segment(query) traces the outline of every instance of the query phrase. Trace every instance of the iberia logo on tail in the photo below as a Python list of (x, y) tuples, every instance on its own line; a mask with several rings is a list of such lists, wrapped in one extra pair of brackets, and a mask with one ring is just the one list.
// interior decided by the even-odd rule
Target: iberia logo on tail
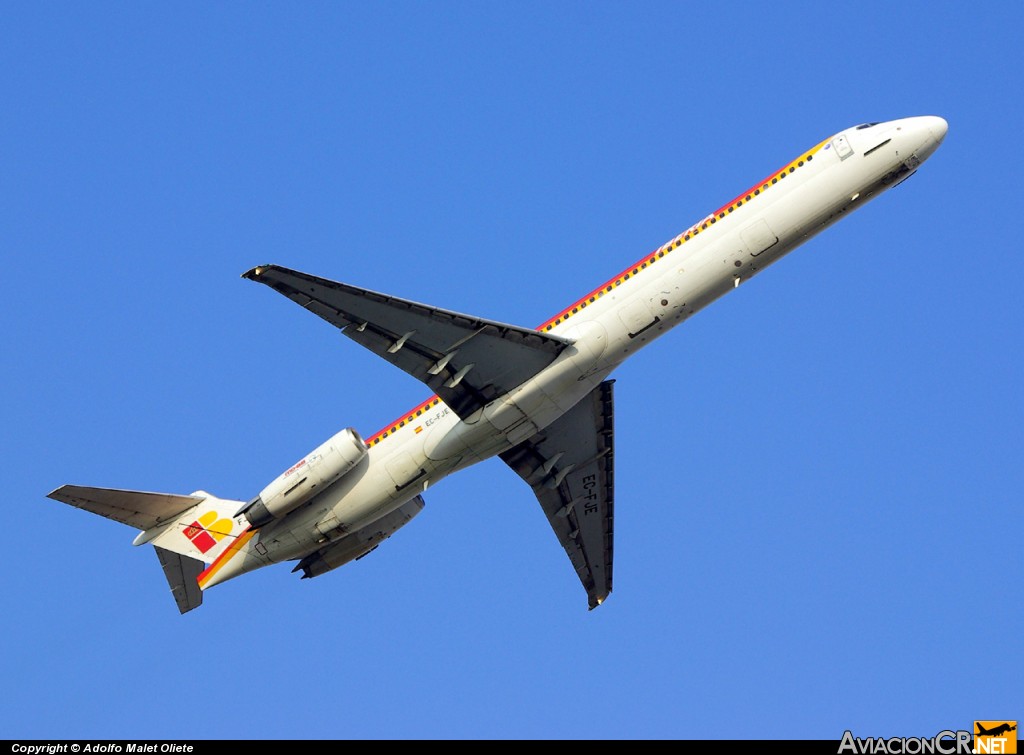
[(200, 516), (183, 530), (184, 535), (201, 553), (205, 554), (213, 548), (225, 537), (231, 534), (234, 522), (228, 518), (217, 519), (217, 512), (210, 510)]

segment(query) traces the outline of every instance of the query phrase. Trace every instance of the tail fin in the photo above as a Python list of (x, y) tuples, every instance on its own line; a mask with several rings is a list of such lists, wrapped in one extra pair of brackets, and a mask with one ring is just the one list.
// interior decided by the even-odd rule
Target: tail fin
[(201, 490), (188, 496), (160, 493), (66, 485), (49, 493), (48, 497), (142, 530), (134, 541), (134, 545), (153, 544), (179, 609), (183, 613), (199, 606), (203, 600), (197, 578), (207, 564), (213, 563), (246, 528), (244, 518), (235, 519), (234, 514), (245, 502), (218, 498)]
[(175, 516), (174, 520), (145, 531), (136, 538), (135, 544), (150, 542), (155, 546), (208, 564), (213, 563), (249, 525), (242, 517), (235, 519), (234, 514), (245, 502), (221, 499), (200, 490), (193, 495), (199, 497), (199, 502)]
[(160, 547), (153, 546), (157, 555), (169, 584), (180, 613), (184, 614), (202, 604), (203, 594), (197, 580), (205, 565), (202, 561), (175, 553)]

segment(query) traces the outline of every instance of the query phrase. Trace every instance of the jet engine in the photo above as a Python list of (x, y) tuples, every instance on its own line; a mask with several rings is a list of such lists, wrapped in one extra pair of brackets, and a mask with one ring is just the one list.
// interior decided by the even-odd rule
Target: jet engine
[(285, 515), (310, 499), (355, 467), (368, 454), (366, 443), (354, 428), (346, 428), (321, 445), (274, 480), (240, 511), (253, 527), (259, 527)]
[(303, 571), (302, 579), (316, 577), (366, 555), (395, 532), (414, 518), (424, 508), (424, 502), (421, 496), (417, 496), (395, 510), (366, 526), (347, 535), (321, 550), (303, 558), (292, 571)]

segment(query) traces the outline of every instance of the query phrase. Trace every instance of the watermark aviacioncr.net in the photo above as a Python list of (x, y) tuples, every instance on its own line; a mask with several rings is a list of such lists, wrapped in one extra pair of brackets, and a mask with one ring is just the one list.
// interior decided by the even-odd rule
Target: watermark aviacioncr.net
[(974, 721), (974, 731), (960, 730), (944, 730), (932, 737), (873, 737), (863, 738), (855, 737), (849, 729), (844, 732), (836, 755), (1015, 755), (1017, 751), (1017, 721)]

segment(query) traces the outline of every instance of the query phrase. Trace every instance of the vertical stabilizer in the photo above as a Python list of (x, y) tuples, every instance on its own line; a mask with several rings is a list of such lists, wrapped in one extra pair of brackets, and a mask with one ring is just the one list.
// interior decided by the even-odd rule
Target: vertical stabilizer
[(158, 531), (145, 533), (140, 542), (151, 542), (155, 546), (209, 564), (213, 563), (249, 527), (244, 518), (233, 516), (244, 503), (239, 501), (220, 499), (208, 493), (200, 491), (193, 495), (200, 497), (200, 502), (176, 516), (173, 522), (162, 525)]
[(197, 581), (198, 576), (205, 569), (205, 564), (200, 560), (186, 556), (155, 546), (154, 548), (169, 584), (180, 613), (184, 614), (202, 604), (203, 595)]

